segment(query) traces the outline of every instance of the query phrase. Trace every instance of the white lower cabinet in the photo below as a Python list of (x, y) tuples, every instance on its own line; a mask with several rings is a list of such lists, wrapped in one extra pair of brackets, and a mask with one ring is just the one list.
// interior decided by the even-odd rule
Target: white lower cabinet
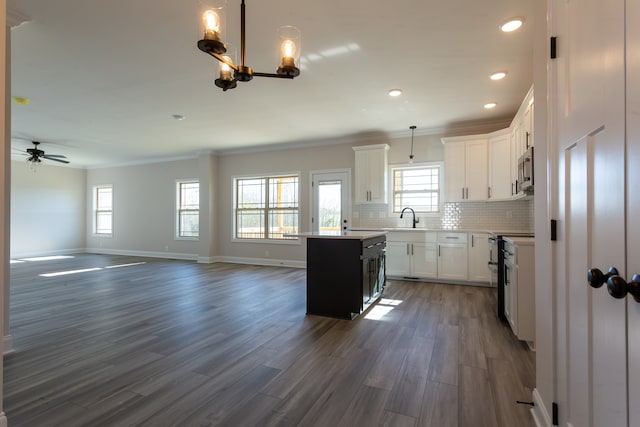
[(387, 236), (386, 257), (386, 274), (391, 277), (402, 277), (420, 279), (440, 279), (458, 282), (469, 282), (478, 283), (489, 282), (489, 250), (488, 235), (483, 233), (420, 231), (390, 231)]
[(387, 238), (386, 273), (391, 276), (418, 278), (437, 278), (437, 252), (436, 233), (418, 231), (404, 232), (389, 232)]
[(437, 232), (438, 248), (438, 278), (442, 279), (464, 281), (468, 281), (468, 262), (467, 239), (467, 233), (455, 232)]
[(490, 276), (488, 265), (490, 254), (490, 250), (488, 238), (488, 234), (484, 233), (469, 233), (470, 239), (468, 246), (468, 280), (475, 282), (489, 282)]

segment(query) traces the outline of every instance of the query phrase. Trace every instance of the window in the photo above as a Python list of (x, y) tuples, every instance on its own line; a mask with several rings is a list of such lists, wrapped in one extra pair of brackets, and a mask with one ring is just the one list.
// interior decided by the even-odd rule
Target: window
[(179, 181), (177, 185), (177, 238), (199, 238), (199, 181)]
[(234, 180), (235, 188), (235, 223), (234, 238), (239, 239), (260, 239), (293, 240), (297, 238), (285, 238), (284, 234), (297, 232), (299, 220), (299, 179), (297, 175), (274, 176), (251, 178), (238, 178)]
[(95, 226), (95, 234), (102, 235), (111, 235), (113, 231), (113, 186), (100, 186), (94, 188), (94, 196), (95, 216), (94, 220)]
[(393, 204), (393, 213), (400, 213), (403, 207), (412, 207), (416, 212), (437, 213), (440, 211), (440, 194), (441, 172), (440, 165), (434, 164), (428, 165), (392, 168)]

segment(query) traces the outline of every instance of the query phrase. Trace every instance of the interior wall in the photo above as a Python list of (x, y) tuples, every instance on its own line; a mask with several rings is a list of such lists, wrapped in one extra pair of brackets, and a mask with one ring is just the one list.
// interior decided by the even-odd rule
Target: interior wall
[[(170, 258), (197, 259), (201, 244), (198, 240), (175, 240), (176, 180), (200, 179), (198, 158), (157, 163), (107, 168), (88, 169), (85, 192), (88, 204), (83, 208), (86, 219), (86, 249), (92, 252), (146, 254), (153, 256), (165, 255)], [(113, 236), (96, 236), (93, 232), (93, 188), (99, 185), (113, 185)]]
[(273, 174), (299, 172), (300, 176), (300, 231), (310, 231), (310, 172), (320, 170), (343, 169), (353, 169), (355, 159), (352, 144), (334, 145), (238, 154), (221, 156), (218, 165), (218, 187), (217, 210), (219, 217), (219, 235), (217, 239), (221, 256), (225, 257), (301, 261), (306, 260), (306, 247), (303, 240), (296, 244), (281, 244), (232, 242), (233, 212), (233, 177), (250, 176), (261, 176)]
[(85, 211), (86, 201), (85, 192), (86, 170), (56, 166), (40, 163), (34, 172), (27, 162), (19, 161), (11, 161), (11, 247), (10, 252), (12, 257), (22, 257), (46, 254), (71, 252), (85, 249)]

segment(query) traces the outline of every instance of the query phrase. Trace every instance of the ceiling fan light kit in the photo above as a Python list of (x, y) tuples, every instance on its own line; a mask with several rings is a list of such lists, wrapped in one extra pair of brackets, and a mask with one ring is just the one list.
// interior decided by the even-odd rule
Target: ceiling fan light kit
[(241, 1), (241, 30), (240, 64), (236, 64), (224, 41), (224, 33), (226, 26), (226, 0), (200, 0), (202, 39), (198, 41), (197, 45), (200, 50), (212, 56), (219, 61), (219, 75), (214, 84), (225, 91), (237, 87), (237, 82), (246, 82), (251, 80), (255, 77), (267, 77), (292, 79), (300, 74), (299, 64), (300, 60), (300, 32), (297, 28), (290, 26), (281, 27), (278, 32), (280, 43), (281, 63), (275, 73), (254, 72), (251, 67), (246, 65), (245, 12), (245, 0)]
[(68, 164), (70, 161), (64, 160), (67, 156), (61, 155), (46, 154), (43, 150), (39, 149), (40, 142), (36, 141), (32, 141), (35, 147), (31, 148), (27, 148), (26, 151), (29, 156), (26, 160), (29, 162), (31, 167), (35, 170), (35, 166), (40, 163), (42, 158), (62, 163)]

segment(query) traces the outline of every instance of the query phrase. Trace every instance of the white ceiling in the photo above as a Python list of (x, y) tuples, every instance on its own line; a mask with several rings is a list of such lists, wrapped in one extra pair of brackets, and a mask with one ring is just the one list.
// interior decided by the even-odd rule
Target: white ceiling
[[(207, 150), (222, 152), (272, 144), (329, 143), (391, 138), (410, 134), (409, 125), (417, 125), (416, 135), (450, 130), (473, 123), (512, 118), (532, 82), (533, 0), (349, 0), (247, 0), (247, 64), (256, 71), (274, 72), (277, 65), (277, 27), (294, 24), (302, 31), (302, 74), (294, 80), (256, 78), (224, 93), (213, 84), (218, 63), (198, 49), (198, 1), (140, 0), (87, 1), (83, 0), (8, 0), (9, 15), (19, 13), (31, 21), (12, 29), (12, 96), (29, 98), (29, 105), (12, 104), (12, 146), (23, 151), (32, 139), (43, 141), (41, 148), (49, 154), (66, 154), (74, 166), (95, 166), (192, 155)], [(228, 0), (227, 42), (239, 47), (240, 0)], [(519, 31), (507, 34), (497, 30), (500, 23), (513, 16), (524, 16), (526, 23)], [(489, 74), (502, 69), (510, 74), (502, 81), (490, 81)], [(390, 88), (403, 88), (404, 94), (396, 99), (386, 95)], [(494, 110), (484, 110), (483, 105), (490, 100), (499, 104)], [(171, 118), (174, 113), (186, 116), (181, 122)]]

